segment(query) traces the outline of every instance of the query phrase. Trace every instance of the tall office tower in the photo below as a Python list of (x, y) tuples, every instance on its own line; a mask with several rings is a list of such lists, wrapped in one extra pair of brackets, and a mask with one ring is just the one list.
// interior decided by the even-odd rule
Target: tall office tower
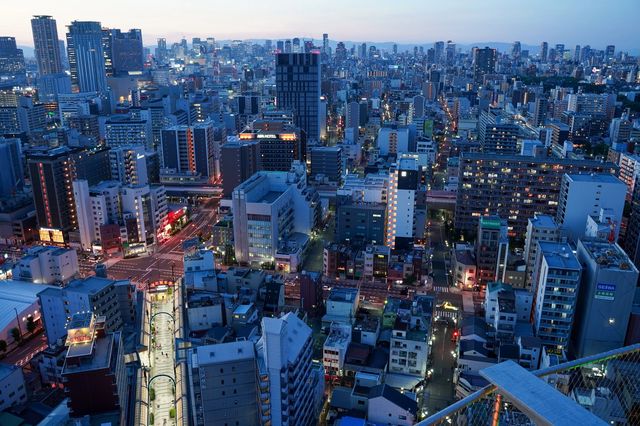
[(292, 53), (292, 51), (291, 40), (286, 39), (284, 43), (284, 53)]
[(61, 61), (62, 62), (62, 66), (65, 71), (70, 69), (70, 65), (66, 46), (65, 45), (65, 40), (58, 40), (58, 43)]
[(111, 77), (114, 75), (113, 68), (113, 51), (112, 44), (111, 29), (107, 28), (101, 28), (102, 36), (101, 40), (103, 52), (105, 69), (105, 73), (106, 77)]
[(111, 179), (119, 181), (124, 185), (146, 185), (149, 183), (147, 167), (147, 159), (145, 153), (145, 148), (139, 145), (137, 146), (122, 146), (109, 149), (109, 155), (111, 170)]
[(72, 94), (71, 81), (68, 75), (64, 72), (62, 73), (45, 75), (37, 77), (37, 94), (39, 102), (57, 102), (59, 94)]
[(461, 153), (459, 165), (459, 178), (455, 216), (455, 228), (473, 233), (477, 225), (477, 217), (489, 213), (493, 213), (507, 219), (509, 224), (516, 236), (523, 237), (526, 231), (528, 219), (536, 214), (556, 215), (562, 177), (563, 173), (616, 173), (617, 167), (611, 163), (603, 163), (598, 161), (529, 157), (510, 155)]
[(68, 326), (68, 337), (66, 341), (68, 347), (62, 370), (62, 375), (65, 391), (65, 395), (68, 399), (69, 414), (71, 418), (75, 418), (115, 411), (120, 413), (120, 424), (126, 423), (127, 402), (128, 396), (127, 376), (124, 357), (124, 348), (120, 332), (107, 334), (104, 328), (105, 317), (95, 317), (92, 312), (74, 314)]
[(611, 219), (611, 238), (616, 242), (619, 234), (627, 190), (626, 185), (616, 177), (610, 174), (602, 174), (565, 174), (562, 178), (556, 218), (556, 222), (561, 226), (569, 239), (575, 241), (584, 236), (588, 217), (598, 217), (603, 208)]
[(483, 216), (479, 218), (476, 245), (477, 279), (478, 283), (482, 285), (495, 281), (503, 281), (507, 263), (508, 247), (507, 225), (506, 221), (497, 216)]
[(280, 40), (279, 39), (276, 43), (276, 49), (278, 53), (283, 53), (284, 51), (284, 41)]
[(481, 82), (485, 74), (489, 74), (495, 72), (495, 67), (497, 59), (497, 50), (485, 46), (485, 48), (475, 48), (473, 52), (473, 64), (474, 80), (477, 82)]
[(329, 37), (327, 33), (324, 33), (323, 36), (322, 49), (322, 53), (327, 56), (329, 56), (330, 51), (329, 44)]
[(18, 49), (14, 37), (0, 37), (0, 76), (4, 86), (8, 82), (16, 85), (26, 83), (26, 68), (22, 49)]
[(61, 147), (49, 151), (28, 156), (28, 166), (33, 187), (33, 194), (37, 219), (40, 231), (40, 239), (47, 242), (60, 243), (68, 242), (68, 232), (76, 228), (77, 224), (73, 195), (72, 181), (69, 177), (74, 175), (71, 153), (68, 148)]
[(318, 54), (312, 53), (301, 53), (297, 54), (276, 54), (276, 101), (278, 108), (294, 111), (296, 123), (301, 129), (305, 131), (307, 140), (312, 141), (319, 141), (321, 124), (320, 117), (320, 92), (321, 88), (320, 73), (320, 59)]
[(318, 412), (318, 392), (319, 380), (318, 376), (311, 367), (311, 359), (313, 348), (312, 330), (294, 313), (289, 313), (279, 318), (270, 318), (266, 317), (262, 319), (262, 336), (257, 345), (260, 357), (264, 363), (266, 376), (269, 383), (271, 421), (273, 425), (290, 425), (309, 426), (316, 423)]
[(358, 54), (357, 56), (361, 59), (366, 59), (367, 55), (367, 45), (366, 43), (362, 43), (359, 47), (358, 50)]
[(159, 64), (163, 64), (167, 62), (168, 56), (168, 52), (167, 48), (166, 39), (164, 38), (158, 38), (157, 41), (157, 46), (155, 50), (155, 59)]
[(582, 62), (588, 62), (591, 58), (591, 49), (590, 45), (584, 45), (581, 50), (579, 61)]
[(103, 45), (103, 34), (101, 26), (99, 22), (84, 21), (74, 21), (68, 26), (67, 41), (67, 47), (70, 65), (72, 83), (80, 92), (97, 92), (102, 94), (107, 91), (105, 60)]
[(605, 49), (605, 61), (610, 61), (614, 58), (615, 52), (615, 45), (607, 45)]
[(425, 97), (420, 95), (415, 95), (410, 106), (411, 122), (415, 122), (418, 119), (422, 118), (425, 114)]
[(58, 74), (63, 72), (62, 60), (60, 54), (59, 44), (56, 20), (50, 16), (42, 15), (36, 15), (31, 21), (32, 31), (35, 50), (35, 54), (38, 65), (39, 75), (42, 76), (53, 74)]
[(533, 324), (535, 334), (545, 346), (567, 351), (574, 321), (574, 317), (582, 270), (580, 263), (573, 253), (570, 245), (566, 243), (541, 242), (538, 245), (538, 251), (534, 273), (534, 291)]
[(127, 75), (131, 73), (139, 73), (143, 71), (144, 65), (143, 42), (141, 31), (140, 29), (132, 29), (127, 32), (123, 32), (117, 28), (110, 31), (111, 43), (111, 52), (113, 71), (114, 76)]
[(294, 233), (308, 234), (318, 221), (318, 195), (307, 186), (305, 164), (295, 163), (290, 172), (258, 172), (234, 189), (232, 196), (233, 226), (236, 261), (256, 266), (274, 261), (275, 255), (282, 243), (292, 237)]
[(109, 178), (108, 149), (99, 149), (88, 151), (73, 149), (64, 146), (52, 149), (35, 150), (27, 154), (27, 165), (33, 189), (33, 196), (41, 241), (60, 244), (68, 242), (68, 233), (77, 228), (77, 222), (73, 192), (72, 181), (76, 179), (87, 179), (90, 186)]
[(581, 47), (580, 45), (576, 45), (574, 52), (573, 59), (574, 62), (579, 62), (581, 57)]
[(172, 169), (179, 173), (185, 173), (198, 174), (211, 180), (216, 179), (219, 174), (219, 148), (214, 134), (215, 130), (211, 121), (207, 121), (190, 126), (174, 126), (162, 131), (162, 151), (164, 168)]
[(524, 257), (526, 264), (525, 289), (531, 290), (532, 284), (533, 272), (538, 251), (538, 242), (560, 242), (561, 238), (561, 230), (555, 220), (552, 216), (536, 214), (533, 218), (528, 219), (527, 231), (525, 240)]
[(435, 62), (438, 63), (442, 63), (444, 59), (444, 55), (445, 45), (444, 41), (438, 41), (434, 43), (435, 57)]
[(451, 41), (448, 41), (446, 47), (445, 62), (447, 66), (450, 66), (454, 64), (456, 52), (456, 44)]
[(543, 97), (538, 97), (535, 102), (534, 115), (533, 114), (532, 124), (537, 127), (540, 126), (544, 126), (547, 117), (548, 109), (548, 100)]
[(582, 280), (579, 292), (572, 338), (573, 355), (578, 358), (584, 357), (611, 350), (624, 346), (630, 316), (636, 293), (636, 285), (639, 273), (627, 255), (617, 244), (599, 240), (586, 239), (578, 241), (577, 250), (577, 257), (583, 267)]
[[(259, 373), (254, 343), (246, 340), (202, 346), (189, 350), (187, 361), (189, 368), (191, 394), (193, 398), (193, 424), (201, 426), (215, 424), (242, 425), (262, 424), (261, 407), (259, 389)], [(260, 382), (260, 386), (269, 386)]]
[(300, 39), (296, 37), (292, 39), (292, 53), (296, 54), (298, 53), (302, 53), (301, 48)]
[(541, 43), (540, 52), (540, 58), (542, 63), (546, 63), (547, 62), (548, 54), (548, 44), (547, 42), (543, 42)]
[(478, 123), (478, 138), (482, 152), (487, 153), (493, 152), (497, 153), (512, 154), (518, 151), (517, 143), (520, 135), (520, 129), (503, 110), (490, 108), (482, 111)]
[(420, 180), (418, 164), (416, 158), (399, 158), (396, 163), (391, 166), (389, 170), (389, 181), (387, 197), (387, 219), (386, 246), (399, 249), (403, 248), (412, 247), (415, 235), (415, 224), (416, 196)]
[(261, 169), (260, 142), (256, 141), (250, 140), (246, 141), (229, 142), (223, 145), (221, 149), (221, 169), (223, 188), (223, 196), (226, 197), (232, 194), (233, 190), (243, 182), (248, 179)]
[(360, 125), (360, 105), (356, 100), (351, 102), (347, 103), (345, 117), (346, 115), (345, 125), (345, 129), (358, 129)]
[(564, 58), (565, 49), (565, 45), (563, 44), (556, 44), (555, 46), (556, 60), (562, 62)]
[(520, 41), (515, 41), (512, 45), (511, 54), (511, 58), (515, 60), (517, 60), (520, 58), (522, 50)]
[(337, 47), (336, 45), (335, 55), (336, 59), (342, 61), (346, 59), (347, 57), (347, 50), (343, 42), (338, 42)]
[(15, 196), (16, 192), (22, 190), (24, 183), (24, 174), (22, 164), (21, 142), (18, 138), (11, 139), (7, 139), (0, 137), (0, 198)]

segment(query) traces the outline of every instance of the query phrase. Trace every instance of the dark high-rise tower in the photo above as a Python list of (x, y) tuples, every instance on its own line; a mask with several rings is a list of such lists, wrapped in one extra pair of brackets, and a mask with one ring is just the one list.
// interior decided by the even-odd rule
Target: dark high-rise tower
[(547, 61), (548, 53), (548, 44), (547, 42), (543, 42), (541, 43), (540, 56), (541, 62), (545, 63)]
[(56, 20), (50, 16), (42, 15), (32, 17), (31, 24), (35, 50), (35, 54), (38, 65), (38, 69), (41, 76), (45, 75), (63, 73), (62, 61), (60, 53), (58, 36)]
[(106, 92), (107, 88), (104, 51), (103, 46), (103, 34), (101, 26), (99, 22), (84, 21), (74, 21), (68, 26), (67, 41), (67, 46), (71, 72), (72, 84), (82, 92)]
[(308, 140), (319, 140), (320, 134), (320, 88), (321, 84), (320, 71), (320, 56), (316, 53), (281, 54), (276, 55), (276, 99), (278, 108), (294, 111), (296, 124), (305, 131)]
[(123, 32), (118, 29), (111, 29), (111, 53), (114, 75), (126, 75), (131, 72), (141, 72), (143, 69), (143, 44), (141, 30), (137, 29), (132, 29), (127, 32)]
[(492, 73), (495, 71), (496, 58), (497, 56), (496, 49), (486, 47), (484, 48), (478, 48), (474, 49), (473, 54), (473, 63), (474, 79), (477, 81), (482, 81), (482, 79), (485, 74)]
[(26, 70), (23, 52), (22, 50), (17, 48), (16, 42), (14, 37), (0, 37), (0, 77), (4, 77), (1, 79), (7, 81), (13, 84), (23, 84), (26, 80)]

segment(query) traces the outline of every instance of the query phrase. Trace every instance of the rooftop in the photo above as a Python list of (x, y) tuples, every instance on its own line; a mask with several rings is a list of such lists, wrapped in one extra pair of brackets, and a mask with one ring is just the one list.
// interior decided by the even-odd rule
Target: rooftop
[(618, 244), (613, 244), (605, 241), (594, 239), (581, 239), (579, 242), (579, 246), (583, 246), (590, 257), (593, 260), (598, 264), (600, 268), (613, 269), (637, 272), (636, 268), (630, 260), (628, 256), (621, 248)]
[(571, 246), (567, 243), (560, 243), (539, 241), (538, 243), (540, 247), (540, 251), (550, 268), (562, 269), (581, 270), (580, 264), (573, 252)]
[(247, 341), (234, 341), (236, 342), (222, 343), (214, 345), (201, 346), (196, 348), (197, 360), (199, 365), (205, 365), (229, 362), (244, 359), (250, 359), (255, 357), (253, 342)]
[(536, 215), (532, 218), (529, 218), (529, 222), (536, 228), (559, 228), (553, 217), (549, 215)]
[(592, 173), (588, 174), (566, 174), (567, 179), (571, 181), (578, 182), (608, 183), (624, 185), (622, 181), (616, 177), (608, 173)]
[[(115, 334), (109, 334), (103, 337), (97, 338), (93, 340), (93, 351), (88, 355), (84, 352), (78, 356), (69, 357), (68, 353), (63, 370), (63, 374), (74, 374), (82, 372), (109, 368), (112, 352), (117, 349), (116, 336), (119, 340), (119, 333)], [(69, 361), (73, 358), (73, 362)]]
[(355, 302), (358, 296), (358, 289), (350, 288), (335, 287), (331, 291), (327, 299), (328, 301), (341, 302), (346, 302), (351, 303)]

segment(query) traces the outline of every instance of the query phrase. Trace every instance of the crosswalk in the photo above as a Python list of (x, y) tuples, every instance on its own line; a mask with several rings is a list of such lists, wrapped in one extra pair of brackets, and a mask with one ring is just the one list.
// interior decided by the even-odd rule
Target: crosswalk
[(450, 318), (455, 319), (459, 316), (457, 311), (445, 310), (437, 310), (434, 312), (436, 317), (445, 318)]
[(433, 291), (443, 293), (449, 293), (450, 291), (450, 287), (448, 286), (433, 286)]

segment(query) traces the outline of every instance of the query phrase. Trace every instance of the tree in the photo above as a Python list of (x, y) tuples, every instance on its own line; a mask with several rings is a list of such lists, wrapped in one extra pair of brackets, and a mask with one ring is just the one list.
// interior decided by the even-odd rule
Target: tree
[(15, 342), (17, 342), (21, 341), (21, 337), (22, 338), (20, 330), (16, 327), (15, 327), (11, 329), (10, 332)]
[(27, 319), (27, 323), (26, 326), (27, 330), (29, 333), (33, 333), (34, 332), (36, 328), (36, 324), (33, 317), (31, 316), (30, 315)]
[(4, 340), (0, 340), (0, 352), (5, 352), (7, 349), (8, 345), (6, 341)]

